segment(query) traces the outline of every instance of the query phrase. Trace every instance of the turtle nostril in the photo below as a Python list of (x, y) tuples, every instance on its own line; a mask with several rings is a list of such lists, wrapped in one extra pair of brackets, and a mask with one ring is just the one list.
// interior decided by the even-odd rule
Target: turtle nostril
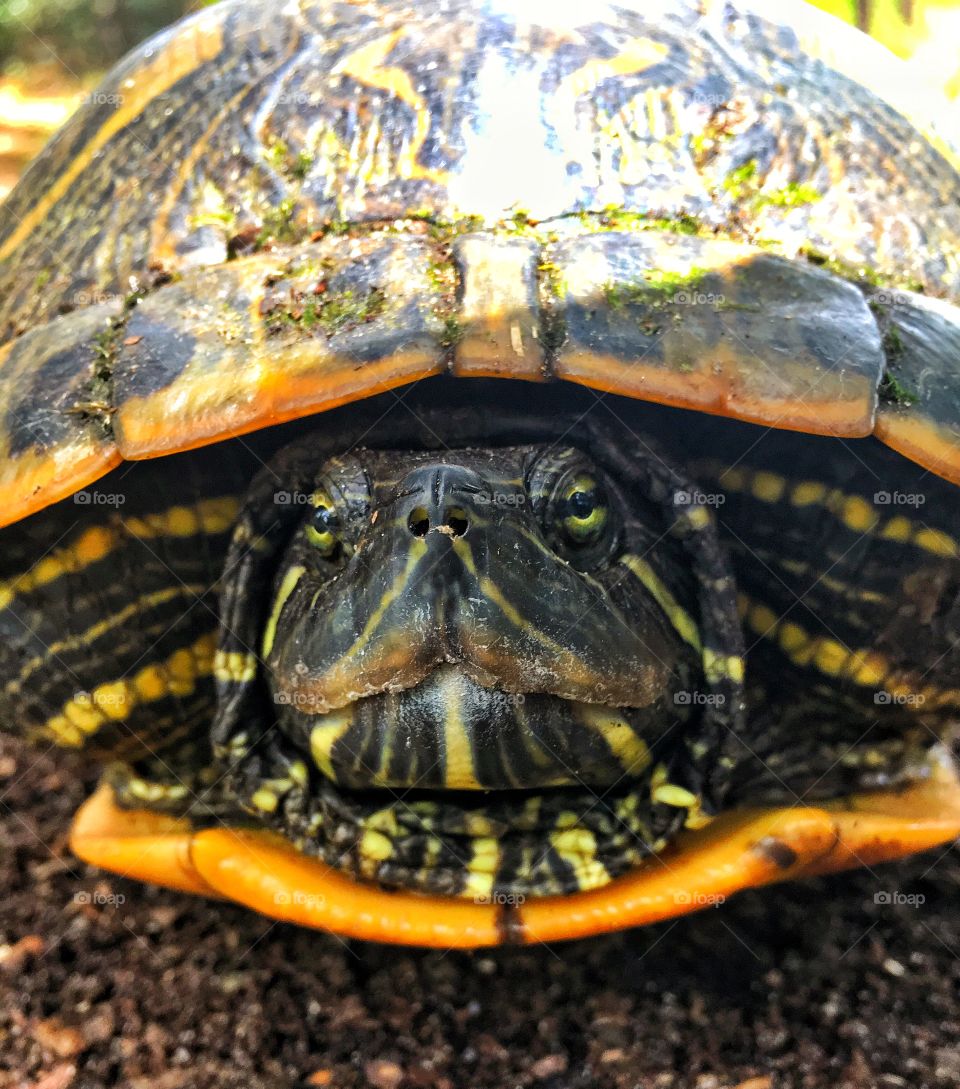
[(411, 511), (408, 517), (408, 527), (413, 535), (417, 537), (424, 537), (428, 533), (430, 526), (429, 518), (426, 510), (423, 506), (418, 506)]
[(445, 524), (454, 536), (463, 536), (466, 534), (469, 524), (466, 512), (461, 507), (451, 507), (446, 510)]

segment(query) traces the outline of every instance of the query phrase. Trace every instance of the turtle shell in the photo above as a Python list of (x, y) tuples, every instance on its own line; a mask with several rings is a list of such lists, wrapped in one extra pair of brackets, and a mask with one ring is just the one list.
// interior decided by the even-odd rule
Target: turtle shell
[(13, 521), (87, 485), (119, 462), (192, 448), (439, 373), (566, 380), (628, 395), (798, 430), (849, 437), (871, 434), (950, 480), (960, 481), (960, 317), (950, 301), (960, 290), (960, 177), (957, 154), (916, 116), (938, 103), (892, 101), (891, 57), (857, 32), (813, 11), (725, 4), (618, 5), (587, 16), (574, 7), (496, 3), (307, 2), (285, 7), (227, 0), (151, 40), (120, 65), (49, 145), (10, 196), (0, 219), (0, 442), (3, 521)]
[[(960, 156), (927, 121), (939, 104), (902, 93), (894, 58), (855, 31), (801, 6), (683, 0), (584, 7), (574, 2), (307, 0), (277, 8), (261, 0), (225, 0), (145, 44), (114, 71), (40, 156), (0, 210), (0, 525), (14, 522), (84, 488), (121, 462), (190, 450), (438, 375), (561, 382), (775, 427), (847, 439), (871, 435), (950, 481), (960, 484)], [(845, 799), (844, 807), (749, 813), (719, 819), (693, 849), (679, 842), (664, 872), (645, 872), (569, 900), (546, 899), (523, 908), (522, 941), (569, 937), (689, 911), (737, 888), (894, 856), (949, 839), (960, 827), (956, 781), (943, 769), (909, 794)], [(102, 864), (193, 891), (227, 894), (271, 913), (360, 936), (446, 945), (479, 945), (518, 938), (519, 914), (361, 889), (317, 863), (309, 882), (288, 846), (113, 810), (109, 795), (97, 795), (74, 825), (75, 850)]]

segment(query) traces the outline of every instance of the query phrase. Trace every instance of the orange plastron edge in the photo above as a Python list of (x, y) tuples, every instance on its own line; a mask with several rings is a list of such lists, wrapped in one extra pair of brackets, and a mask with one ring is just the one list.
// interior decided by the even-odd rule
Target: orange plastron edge
[(951, 841), (960, 834), (960, 784), (955, 769), (945, 763), (933, 767), (930, 778), (901, 790), (855, 795), (819, 806), (742, 809), (723, 814), (699, 831), (681, 833), (666, 851), (603, 887), (589, 892), (530, 899), (523, 903), (482, 903), (389, 890), (357, 881), (295, 850), (276, 834), (248, 829), (193, 829), (190, 823), (146, 811), (121, 810), (105, 785), (78, 810), (71, 832), (71, 847), (81, 859), (123, 875), (181, 890), (239, 902), (267, 916), (350, 937), (409, 945), (466, 948), (569, 939), (651, 923), (718, 904), (739, 890), (895, 859)]

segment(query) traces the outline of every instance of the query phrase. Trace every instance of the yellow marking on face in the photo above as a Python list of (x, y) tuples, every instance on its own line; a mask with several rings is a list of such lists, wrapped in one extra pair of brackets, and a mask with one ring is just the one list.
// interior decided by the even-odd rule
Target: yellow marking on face
[(851, 584), (823, 573), (810, 563), (786, 558), (771, 553), (767, 550), (757, 550), (757, 554), (770, 566), (777, 566), (794, 574), (815, 577), (818, 583), (840, 595), (878, 604), (885, 604), (890, 601), (887, 595)]
[(472, 853), (470, 860), (466, 864), (468, 873), (467, 882), (467, 888), (480, 894), (478, 890), (482, 890), (488, 878), (491, 884), (500, 864), (501, 850), (499, 841), (492, 837), (480, 837), (471, 841)]
[(702, 800), (698, 797), (693, 805), (688, 808), (687, 816), (684, 821), (684, 827), (691, 830), (698, 830), (705, 827), (713, 821), (714, 817), (703, 809), (702, 804)]
[(663, 61), (669, 53), (668, 47), (660, 42), (641, 37), (628, 42), (618, 55), (608, 59), (593, 59), (561, 80), (556, 91), (557, 96), (567, 96), (576, 98), (593, 93), (600, 83), (614, 77), (639, 73)]
[(645, 560), (632, 554), (625, 554), (620, 560), (639, 580), (655, 600), (681, 638), (699, 653), (702, 649), (700, 634), (696, 624), (687, 611), (681, 607), (653, 569)]
[(842, 513), (842, 518), (845, 524), (853, 531), (863, 533), (873, 531), (880, 521), (879, 515), (875, 508), (863, 498), (858, 496), (848, 496), (843, 500)]
[(689, 508), (678, 515), (676, 521), (681, 524), (685, 524), (691, 527), (695, 530), (702, 530), (711, 525), (713, 520), (709, 511), (703, 505), (697, 505)]
[(342, 664), (358, 655), (368, 644), (385, 617), (391, 605), (401, 596), (419, 563), (426, 551), (426, 542), (421, 538), (414, 538), (410, 544), (410, 550), (405, 567), (395, 578), (368, 619), (361, 633), (341, 658), (341, 664), (334, 667), (335, 671), (342, 668)]
[(723, 488), (737, 492), (744, 491), (746, 484), (747, 474), (745, 469), (736, 467), (723, 467), (719, 462), (711, 462), (708, 472), (712, 475), (716, 475)]
[(845, 671), (845, 666), (849, 659), (851, 653), (849, 649), (832, 639), (820, 638), (817, 642), (817, 648), (814, 655), (814, 664), (823, 672), (831, 676), (838, 676)]
[(160, 699), (167, 691), (167, 679), (160, 666), (152, 665), (146, 667), (138, 673), (134, 681), (134, 686), (138, 702), (147, 702)]
[(330, 712), (322, 716), (322, 721), (313, 727), (310, 734), (310, 750), (315, 764), (328, 779), (336, 782), (336, 777), (332, 762), (332, 748), (349, 730), (354, 721), (353, 710), (348, 707)]
[(458, 687), (454, 684), (444, 682), (444, 765), (445, 773), (444, 782), (447, 789), (471, 789), (479, 786), (473, 762), (473, 754), (469, 736), (461, 714), (462, 710)]
[(761, 603), (749, 605), (749, 611), (746, 619), (752, 629), (759, 634), (766, 634), (777, 629), (779, 619), (772, 609)]
[(84, 142), (81, 149), (32, 207), (22, 217), (0, 248), (0, 261), (4, 260), (29, 237), (71, 187), (81, 173), (99, 154), (112, 138), (138, 117), (151, 102), (162, 99), (163, 94), (188, 74), (216, 57), (223, 45), (219, 16), (198, 17), (175, 33), (156, 52), (151, 61), (141, 64), (118, 88), (117, 98), (119, 105), (105, 120), (97, 132)]
[(103, 683), (92, 690), (91, 696), (93, 702), (106, 720), (121, 721), (127, 717), (136, 702), (135, 687), (130, 681), (124, 680)]
[(861, 687), (877, 689), (886, 687), (894, 673), (894, 668), (888, 659), (869, 648), (848, 648), (829, 636), (814, 636), (793, 621), (779, 621), (767, 606), (750, 603), (745, 616), (746, 623), (758, 635), (777, 643), (791, 661), (798, 666), (813, 666), (828, 676), (849, 679)]
[(72, 544), (58, 549), (41, 559), (28, 571), (0, 585), (0, 608), (8, 607), (17, 594), (34, 590), (53, 581), (63, 575), (75, 572), (104, 558), (113, 548), (119, 537), (119, 531), (113, 527), (95, 526), (83, 531)]
[(463, 896), (471, 897), (477, 902), (486, 903), (492, 899), (495, 875), (493, 871), (487, 872), (475, 871), (472, 867), (472, 861), (467, 866), (467, 872), (464, 887)]
[(284, 606), (296, 587), (300, 579), (306, 573), (306, 568), (301, 565), (293, 565), (286, 571), (276, 594), (271, 612), (264, 630), (262, 645), (262, 654), (264, 658), (268, 657), (272, 650), (275, 638), (277, 625)]
[(170, 784), (133, 778), (125, 782), (124, 788), (127, 793), (146, 802), (155, 803), (185, 798), (187, 794), (187, 787), (182, 784)]
[(414, 111), (415, 125), (414, 134), (405, 146), (396, 164), (396, 175), (402, 178), (425, 179), (443, 183), (446, 179), (446, 173), (423, 167), (419, 162), (418, 157), (429, 136), (431, 125), (431, 115), (425, 99), (415, 88), (408, 73), (400, 67), (386, 65), (387, 57), (405, 33), (404, 28), (400, 28), (353, 51), (334, 67), (333, 73), (345, 73), (368, 87), (385, 91), (409, 106)]
[(478, 584), (482, 594), (497, 606), (506, 618), (519, 630), (524, 632), (549, 651), (559, 660), (571, 663), (572, 672), (576, 672), (580, 664), (568, 649), (557, 643), (527, 621), (515, 606), (506, 599), (494, 581), (487, 576), (479, 576), (469, 544), (462, 538), (454, 538), (453, 548), (471, 575), (478, 580)]
[[(217, 636), (215, 631), (200, 636), (189, 648), (182, 648), (172, 654), (166, 662), (147, 665), (132, 676), (103, 683), (88, 693), (81, 692), (65, 703), (60, 713), (47, 720), (40, 732), (64, 747), (79, 747), (106, 723), (125, 719), (139, 706), (163, 698), (166, 694), (187, 695), (195, 690), (197, 680), (212, 673), (213, 656)], [(157, 684), (158, 676), (165, 682), (161, 690)]]
[(216, 680), (222, 683), (246, 683), (254, 679), (257, 674), (259, 663), (256, 655), (247, 652), (235, 651), (228, 652), (217, 649), (214, 658), (214, 664), (213, 673)]
[(914, 543), (928, 551), (937, 555), (951, 558), (955, 558), (959, 551), (957, 542), (943, 532), (925, 527), (917, 529), (914, 535)]
[(71, 701), (64, 706), (63, 713), (73, 726), (85, 733), (92, 733), (102, 724), (104, 716), (89, 694), (80, 693)]
[(365, 828), (371, 828), (381, 831), (392, 839), (396, 838), (399, 833), (399, 827), (395, 809), (392, 805), (388, 805), (370, 815), (363, 822)]
[(846, 670), (854, 681), (861, 686), (875, 688), (882, 686), (890, 670), (890, 665), (884, 657), (870, 650), (856, 650), (851, 652), (846, 666)]

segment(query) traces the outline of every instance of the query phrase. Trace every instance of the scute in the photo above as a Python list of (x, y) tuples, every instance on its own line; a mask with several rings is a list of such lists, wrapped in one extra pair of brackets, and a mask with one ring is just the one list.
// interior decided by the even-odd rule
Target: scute
[(196, 270), (143, 300), (132, 315), (114, 362), (116, 409), (114, 426), (118, 447), (125, 458), (140, 458), (189, 448), (336, 405), (442, 371), (440, 295), (430, 279), (431, 251), (423, 239), (417, 237), (347, 240), (333, 237), (286, 254), (262, 254), (208, 270)]
[(0, 496), (9, 503), (9, 514), (0, 524), (17, 519), (69, 495), (105, 474), (122, 460), (107, 424), (110, 407), (96, 377), (113, 334), (113, 322), (122, 311), (122, 300), (112, 300), (57, 319), (0, 348), (0, 405), (4, 406), (0, 428)]
[(787, 260), (741, 244), (652, 231), (632, 235), (614, 231), (557, 245), (548, 256), (562, 284), (566, 339), (557, 352), (556, 375), (619, 393), (792, 429), (853, 437), (871, 433), (883, 363), (879, 333), (861, 293), (851, 285), (816, 268)]
[[(278, 9), (262, 0), (227, 0), (160, 35), (123, 61), (28, 171), (0, 213), (0, 339), (20, 338), (0, 363), (7, 422), (0, 441), (15, 450), (14, 421), (43, 421), (42, 438), (7, 464), (0, 479), (4, 521), (13, 520), (83, 486), (116, 462), (194, 447), (440, 373), (536, 380), (559, 377), (617, 393), (841, 437), (870, 433), (952, 480), (960, 480), (952, 439), (960, 430), (958, 398), (878, 404), (901, 371), (951, 378), (955, 362), (933, 333), (911, 335), (910, 360), (892, 357), (883, 313), (869, 314), (860, 295), (870, 285), (907, 283), (945, 301), (960, 293), (960, 158), (919, 117), (938, 106), (894, 90), (897, 61), (858, 33), (803, 7), (666, 0), (659, 6), (518, 8), (502, 0), (430, 2), (308, 0)], [(29, 348), (70, 334), (75, 311), (95, 307), (118, 317), (102, 378), (102, 411), (62, 371), (80, 364)], [(947, 301), (918, 304), (951, 334), (959, 322)], [(338, 295), (353, 294), (336, 319), (303, 320)]]
[(875, 293), (869, 301), (882, 329), (888, 364), (888, 395), (880, 410), (875, 432), (886, 444), (932, 471), (960, 484), (960, 309), (941, 300), (928, 298), (909, 291), (883, 290)]

